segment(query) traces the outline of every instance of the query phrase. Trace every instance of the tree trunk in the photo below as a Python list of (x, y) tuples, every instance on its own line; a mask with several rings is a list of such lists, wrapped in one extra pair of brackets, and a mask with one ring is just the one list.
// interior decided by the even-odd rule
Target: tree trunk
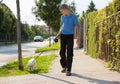
[(22, 56), (21, 43), (21, 27), (20, 14), (20, 9), (19, 0), (16, 0), (17, 8), (17, 36), (18, 50), (18, 66), (19, 70), (23, 70)]
[(49, 33), (50, 37), (49, 38), (49, 48), (51, 45), (51, 30), (49, 26)]

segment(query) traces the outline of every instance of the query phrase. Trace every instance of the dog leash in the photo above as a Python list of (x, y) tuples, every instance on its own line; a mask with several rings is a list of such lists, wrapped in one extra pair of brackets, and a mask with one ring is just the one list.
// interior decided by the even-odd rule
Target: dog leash
[(38, 56), (35, 57), (35, 60), (39, 58), (38, 57), (44, 52), (40, 52)]

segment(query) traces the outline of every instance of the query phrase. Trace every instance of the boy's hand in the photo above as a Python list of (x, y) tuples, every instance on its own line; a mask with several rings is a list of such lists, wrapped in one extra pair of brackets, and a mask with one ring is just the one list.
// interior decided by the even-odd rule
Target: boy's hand
[(61, 35), (60, 34), (59, 32), (56, 36), (57, 39), (59, 39)]

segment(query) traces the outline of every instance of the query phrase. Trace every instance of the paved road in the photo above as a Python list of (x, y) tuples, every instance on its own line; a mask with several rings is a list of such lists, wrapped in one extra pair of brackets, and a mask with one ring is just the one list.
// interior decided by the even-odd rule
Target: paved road
[[(13, 44), (15, 45), (1, 46), (0, 47), (0, 66), (1, 66), (7, 63), (8, 62), (9, 62), (18, 58), (18, 53), (17, 49), (18, 51), (17, 44)], [(31, 56), (35, 54), (35, 49), (38, 48), (42, 47), (46, 45), (48, 45), (49, 42), (47, 41), (43, 41), (45, 42), (35, 42), (23, 43), (22, 46), (22, 53), (23, 57), (30, 56), (31, 54)]]

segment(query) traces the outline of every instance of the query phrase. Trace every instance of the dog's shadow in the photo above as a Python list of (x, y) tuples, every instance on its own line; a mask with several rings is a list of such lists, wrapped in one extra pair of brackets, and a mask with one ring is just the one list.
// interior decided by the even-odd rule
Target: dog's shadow
[(48, 70), (46, 69), (35, 69), (32, 71), (30, 71), (29, 69), (25, 70), (31, 74), (36, 74), (43, 73), (47, 73)]
[(29, 72), (31, 74), (37, 74), (42, 70), (40, 69), (34, 69), (33, 71), (27, 70), (27, 72)]

